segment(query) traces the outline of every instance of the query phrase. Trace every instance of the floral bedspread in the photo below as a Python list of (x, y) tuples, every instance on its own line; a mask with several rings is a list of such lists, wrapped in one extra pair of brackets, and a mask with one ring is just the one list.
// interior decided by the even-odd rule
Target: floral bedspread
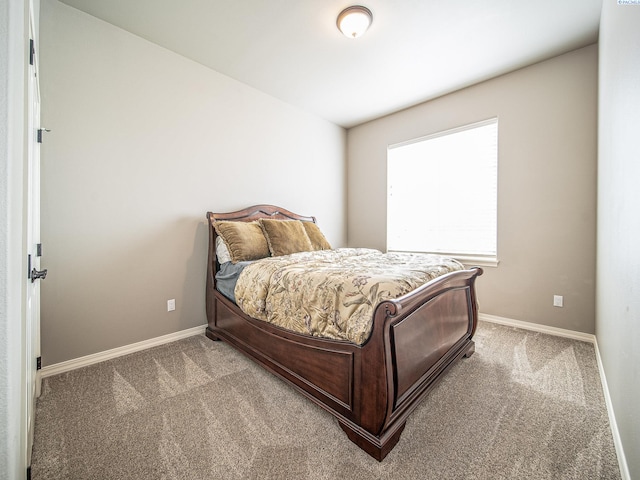
[(299, 333), (338, 340), (346, 340), (362, 346), (371, 333), (373, 310), (379, 302), (401, 296), (437, 277), (465, 267), (454, 259), (437, 255), (402, 253), (382, 253), (377, 250), (358, 248), (343, 248), (339, 249), (315, 251), (262, 259), (247, 266), (239, 276), (235, 289), (236, 302), (247, 315)]

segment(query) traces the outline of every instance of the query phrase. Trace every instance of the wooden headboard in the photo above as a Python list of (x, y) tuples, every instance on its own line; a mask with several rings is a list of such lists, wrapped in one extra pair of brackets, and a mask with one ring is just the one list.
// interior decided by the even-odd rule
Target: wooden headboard
[(216, 213), (208, 212), (207, 215), (211, 229), (211, 220), (240, 221), (254, 221), (260, 218), (266, 218), (286, 220), (292, 220), (311, 221), (316, 223), (315, 217), (303, 216), (289, 211), (280, 207), (264, 204), (266, 205), (257, 205), (233, 212), (221, 213)]

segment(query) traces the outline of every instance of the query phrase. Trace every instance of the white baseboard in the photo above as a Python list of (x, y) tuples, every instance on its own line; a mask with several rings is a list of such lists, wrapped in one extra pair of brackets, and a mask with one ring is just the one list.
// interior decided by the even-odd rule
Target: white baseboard
[(40, 378), (44, 378), (73, 370), (143, 350), (175, 341), (192, 336), (201, 334), (205, 332), (206, 326), (205, 325), (184, 330), (128, 345), (89, 355), (44, 367), (40, 371)]
[(478, 318), (480, 321), (484, 321), (538, 332), (587, 342), (591, 343), (595, 343), (595, 335), (549, 326), (511, 319), (488, 314), (479, 313)]
[(618, 460), (622, 480), (631, 480), (631, 478), (616, 420), (603, 366), (597, 342), (597, 339), (595, 335), (527, 322), (520, 321), (492, 315), (479, 313), (478, 318), (481, 321), (485, 321), (524, 329), (577, 340), (593, 343), (606, 406), (614, 444)]
[(609, 392), (607, 381), (596, 338), (594, 344), (596, 357), (606, 405), (607, 409), (614, 443), (619, 465), (622, 480), (631, 480), (631, 478), (622, 443), (616, 420), (612, 402)]

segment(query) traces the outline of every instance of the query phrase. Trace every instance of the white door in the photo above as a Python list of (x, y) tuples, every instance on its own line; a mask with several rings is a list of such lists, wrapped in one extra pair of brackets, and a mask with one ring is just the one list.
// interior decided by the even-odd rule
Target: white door
[(40, 282), (47, 271), (40, 271), (40, 257), (41, 253), (40, 232), (40, 141), (42, 136), (40, 122), (40, 94), (39, 90), (37, 52), (35, 45), (34, 23), (31, 17), (30, 26), (31, 47), (28, 90), (28, 120), (27, 207), (27, 254), (28, 274), (26, 292), (26, 342), (25, 355), (27, 378), (25, 384), (27, 390), (24, 397), (27, 403), (25, 425), (27, 436), (26, 454), (27, 465), (31, 465), (31, 453), (33, 442), (36, 397), (40, 394), (40, 380), (38, 372), (38, 360), (40, 356)]

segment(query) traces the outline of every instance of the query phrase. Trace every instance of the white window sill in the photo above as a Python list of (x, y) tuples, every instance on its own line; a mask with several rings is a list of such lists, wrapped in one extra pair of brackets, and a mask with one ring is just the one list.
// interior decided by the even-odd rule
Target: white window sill
[[(451, 254), (439, 252), (407, 252), (410, 253), (431, 253), (449, 257), (453, 258), (461, 263), (466, 267), (472, 267), (476, 266), (483, 267), (497, 267), (499, 263), (498, 257), (488, 256), (475, 256), (471, 255)], [(398, 250), (387, 250), (390, 252), (403, 252)]]
[(498, 257), (480, 257), (464, 256), (452, 255), (452, 257), (460, 262), (467, 267), (479, 266), (482, 267), (497, 267), (499, 263)]

